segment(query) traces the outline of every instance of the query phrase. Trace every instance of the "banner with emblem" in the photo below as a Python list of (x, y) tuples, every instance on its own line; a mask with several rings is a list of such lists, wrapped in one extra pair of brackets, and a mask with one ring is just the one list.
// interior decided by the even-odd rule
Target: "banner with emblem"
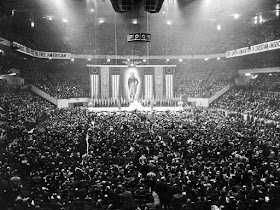
[(99, 80), (100, 68), (98, 67), (89, 67), (90, 80), (91, 94), (91, 98), (98, 98), (99, 96)]
[(109, 88), (110, 73), (109, 69), (110, 71), (109, 67), (104, 66), (102, 67), (101, 68), (101, 73), (100, 71), (101, 81), (101, 98), (108, 98), (110, 97), (109, 92), (110, 89)]
[(17, 51), (30, 56), (38, 58), (56, 59), (71, 59), (71, 53), (52, 52), (47, 52), (34, 50), (16, 42), (12, 42), (12, 47)]
[(165, 70), (165, 97), (171, 99), (173, 98), (174, 94), (174, 69), (171, 67), (166, 67)]
[(155, 67), (154, 77), (155, 81), (155, 97), (158, 98), (162, 99), (163, 97), (163, 67), (161, 66), (159, 67)]

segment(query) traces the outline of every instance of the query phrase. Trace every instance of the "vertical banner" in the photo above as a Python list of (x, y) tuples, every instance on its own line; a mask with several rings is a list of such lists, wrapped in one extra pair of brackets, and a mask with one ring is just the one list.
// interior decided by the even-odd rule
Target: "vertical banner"
[(111, 97), (114, 99), (119, 98), (120, 94), (119, 91), (120, 93), (120, 69), (118, 68), (116, 69), (112, 68), (111, 71), (111, 83), (110, 81), (111, 87)]
[(152, 99), (153, 97), (153, 75), (145, 75), (145, 99)]
[(165, 91), (166, 89), (165, 94), (166, 98), (173, 98), (174, 94), (174, 85), (173, 80), (174, 78), (173, 73), (174, 71), (172, 67), (169, 67), (165, 68)]
[(99, 79), (100, 69), (96, 67), (91, 67), (89, 68), (90, 78), (90, 84), (91, 96), (92, 100), (94, 98), (98, 98), (99, 96)]
[(101, 68), (101, 73), (100, 71), (101, 81), (101, 89), (100, 94), (101, 92), (101, 98), (109, 98), (109, 67), (104, 67), (106, 66), (102, 67)]
[(153, 93), (154, 93), (153, 76), (153, 68), (145, 68), (145, 74), (144, 79), (145, 77), (144, 81), (145, 85), (145, 99), (153, 99), (154, 95)]
[(162, 99), (163, 97), (163, 80), (164, 82), (163, 77), (163, 67), (155, 67), (155, 73), (154, 71), (155, 79), (155, 97), (159, 99)]
[(123, 86), (122, 84), (123, 90), (123, 97), (127, 99), (134, 100), (136, 100), (142, 97), (143, 79), (143, 71), (139, 70), (142, 68), (132, 67), (134, 68), (126, 68), (121, 72), (122, 74), (122, 78)]

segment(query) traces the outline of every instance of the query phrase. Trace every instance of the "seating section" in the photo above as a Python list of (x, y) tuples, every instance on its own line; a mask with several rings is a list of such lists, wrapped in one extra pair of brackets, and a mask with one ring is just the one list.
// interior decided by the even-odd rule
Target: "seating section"
[(177, 85), (176, 90), (176, 94), (182, 96), (204, 98), (209, 98), (232, 82), (235, 77), (236, 77), (237, 71), (229, 67), (228, 66), (228, 62), (225, 60), (218, 60), (214, 59), (210, 61), (188, 61), (186, 64), (178, 65), (176, 69), (176, 80), (179, 80), (175, 84)]
[(280, 102), (279, 98), (280, 94), (279, 88), (280, 80), (279, 73), (265, 73), (259, 74), (257, 78), (253, 79), (247, 86), (238, 86), (229, 91), (211, 105), (213, 107), (240, 113), (245, 113), (258, 118), (263, 118), (267, 120), (279, 120), (280, 114), (279, 112)]
[[(78, 98), (85, 97), (89, 97), (89, 76), (86, 72), (86, 66), (82, 66), (77, 70), (77, 74), (84, 71), (83, 75), (80, 79), (77, 75), (76, 76), (70, 68), (68, 61), (51, 62), (43, 60), (35, 59), (29, 59), (17, 57), (17, 59), (7, 56), (6, 61), (4, 62), (8, 63), (9, 68), (17, 68), (21, 70), (20, 75), (24, 78), (27, 83), (31, 84), (45, 92), (51, 96), (59, 99)], [(88, 84), (87, 88), (84, 84)], [(19, 64), (22, 66), (18, 68)]]

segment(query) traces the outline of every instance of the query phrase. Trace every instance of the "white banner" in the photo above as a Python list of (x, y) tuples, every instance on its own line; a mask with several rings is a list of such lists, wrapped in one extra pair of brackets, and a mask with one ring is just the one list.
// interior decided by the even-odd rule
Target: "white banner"
[(153, 75), (145, 75), (145, 99), (152, 99), (153, 97)]
[(274, 41), (266, 42), (261, 44), (250, 46), (252, 47), (246, 47), (226, 52), (226, 58), (235, 57), (251, 54), (267, 51), (278, 49), (280, 49), (280, 40), (276, 40)]
[(112, 97), (113, 99), (117, 99), (119, 96), (119, 87), (120, 75), (111, 75), (112, 85)]
[(94, 98), (98, 98), (99, 86), (99, 75), (95, 75), (91, 74), (90, 77), (91, 93), (91, 98), (96, 99)]
[(8, 47), (10, 47), (10, 41), (9, 41), (5, 39), (0, 37), (0, 45), (4, 45)]
[(16, 48), (16, 51), (23, 53), (30, 56), (40, 58), (57, 59), (71, 59), (71, 53), (67, 53), (51, 52), (47, 52), (34, 50), (16, 42), (13, 42), (13, 48)]

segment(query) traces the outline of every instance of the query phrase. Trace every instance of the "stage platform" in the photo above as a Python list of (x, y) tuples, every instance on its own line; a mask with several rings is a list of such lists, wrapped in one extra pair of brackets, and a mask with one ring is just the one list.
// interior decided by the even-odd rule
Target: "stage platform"
[[(120, 111), (118, 107), (89, 107), (88, 110), (92, 112), (110, 112), (127, 111), (134, 111), (135, 109), (132, 110), (130, 107), (122, 107)], [(161, 112), (166, 111), (180, 111), (184, 109), (181, 107), (153, 107), (153, 111), (157, 111)], [(149, 107), (142, 107), (141, 110), (136, 109), (136, 110), (141, 111), (147, 112), (151, 111), (151, 108)]]

